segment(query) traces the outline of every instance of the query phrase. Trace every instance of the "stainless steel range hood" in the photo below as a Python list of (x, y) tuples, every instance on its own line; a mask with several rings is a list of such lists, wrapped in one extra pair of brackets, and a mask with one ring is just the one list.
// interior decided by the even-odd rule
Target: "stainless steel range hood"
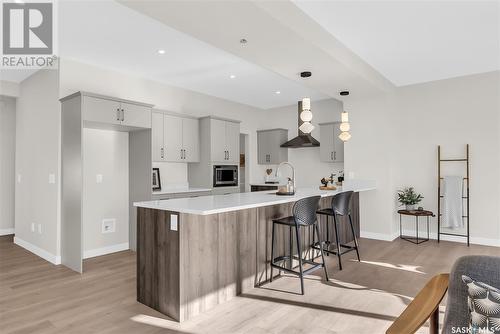
[[(313, 138), (311, 134), (307, 134), (303, 133), (299, 128), (298, 130), (298, 136), (288, 141), (281, 145), (281, 147), (295, 148), (312, 147), (316, 147), (320, 146), (320, 142), (314, 138)], [(300, 114), (302, 111), (302, 101), (298, 101), (298, 127), (302, 126), (303, 121), (300, 118)]]

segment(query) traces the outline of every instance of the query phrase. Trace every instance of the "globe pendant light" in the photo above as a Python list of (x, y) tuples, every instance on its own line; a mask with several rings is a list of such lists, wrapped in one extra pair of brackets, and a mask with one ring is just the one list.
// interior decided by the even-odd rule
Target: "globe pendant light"
[(303, 122), (299, 128), (299, 130), (306, 134), (307, 134), (311, 133), (314, 128), (314, 127), (311, 123), (311, 121), (313, 117), (311, 110), (310, 98), (303, 98), (302, 103), (302, 111), (300, 115), (300, 118)]
[(348, 116), (348, 113), (345, 111), (341, 113), (341, 122), (340, 126), (341, 134), (337, 137), (340, 137), (338, 138), (345, 142), (349, 140), (351, 138), (351, 134), (349, 133), (350, 127)]

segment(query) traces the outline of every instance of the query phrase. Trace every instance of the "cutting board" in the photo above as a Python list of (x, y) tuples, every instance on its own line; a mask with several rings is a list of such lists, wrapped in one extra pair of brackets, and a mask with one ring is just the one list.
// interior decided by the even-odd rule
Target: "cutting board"
[(328, 185), (330, 186), (319, 186), (319, 189), (322, 190), (336, 190), (337, 188), (337, 187), (333, 185)]

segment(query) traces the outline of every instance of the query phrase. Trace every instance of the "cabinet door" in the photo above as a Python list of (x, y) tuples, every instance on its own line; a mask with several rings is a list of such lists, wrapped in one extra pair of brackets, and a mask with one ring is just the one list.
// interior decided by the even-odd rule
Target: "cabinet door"
[(122, 120), (121, 124), (128, 126), (142, 128), (151, 128), (151, 108), (143, 106), (133, 104), (125, 103), (121, 103), (122, 115)]
[(153, 161), (158, 162), (164, 160), (164, 135), (163, 137), (164, 129), (163, 131), (164, 123), (164, 117), (162, 113), (152, 112), (152, 153)]
[(335, 150), (334, 145), (334, 124), (327, 124), (325, 125), (321, 125), (320, 130), (320, 157), (321, 161), (326, 162), (330, 162), (334, 161)]
[(120, 112), (120, 103), (116, 101), (92, 97), (88, 96), (83, 96), (83, 120), (86, 121), (102, 123), (111, 124), (120, 124), (121, 113)]
[(200, 155), (199, 148), (200, 144), (199, 135), (199, 121), (196, 119), (192, 119), (186, 118), (182, 120), (183, 124), (183, 132), (182, 137), (184, 153), (184, 161), (189, 162), (200, 162)]
[(257, 133), (258, 147), (258, 164), (264, 165), (269, 164), (270, 164), (270, 155), (269, 151), (270, 141), (270, 132), (268, 131), (262, 131)]
[(269, 149), (268, 147), (269, 155), (269, 160), (271, 164), (280, 164), (280, 163), (288, 160), (288, 149), (281, 147), (281, 144), (287, 141), (288, 139), (287, 131), (279, 130), (274, 130), (269, 132)]
[(221, 120), (214, 119), (210, 119), (210, 129), (211, 151), (211, 162), (227, 162), (226, 135), (226, 122)]
[(164, 150), (165, 152), (164, 161), (175, 162), (179, 162), (183, 161), (182, 156), (182, 118), (168, 115), (164, 115)]
[(239, 145), (240, 133), (240, 124), (232, 122), (226, 122), (226, 148), (228, 152), (227, 155), (227, 161), (232, 163), (239, 164), (240, 149)]
[(341, 123), (336, 123), (334, 129), (334, 161), (337, 162), (343, 162), (344, 160), (344, 142), (337, 136), (339, 136), (341, 132), (339, 127)]

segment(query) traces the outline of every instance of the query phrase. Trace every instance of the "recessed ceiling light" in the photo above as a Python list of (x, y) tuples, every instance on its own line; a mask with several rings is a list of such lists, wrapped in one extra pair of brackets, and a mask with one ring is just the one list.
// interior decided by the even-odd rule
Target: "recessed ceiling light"
[(161, 55), (165, 54), (165, 50), (161, 49), (160, 49), (156, 52), (159, 52), (157, 53)]
[(236, 77), (236, 75), (232, 74), (228, 77), (231, 79), (237, 78)]
[(278, 95), (282, 93), (280, 91), (276, 91), (275, 94), (279, 94)]

